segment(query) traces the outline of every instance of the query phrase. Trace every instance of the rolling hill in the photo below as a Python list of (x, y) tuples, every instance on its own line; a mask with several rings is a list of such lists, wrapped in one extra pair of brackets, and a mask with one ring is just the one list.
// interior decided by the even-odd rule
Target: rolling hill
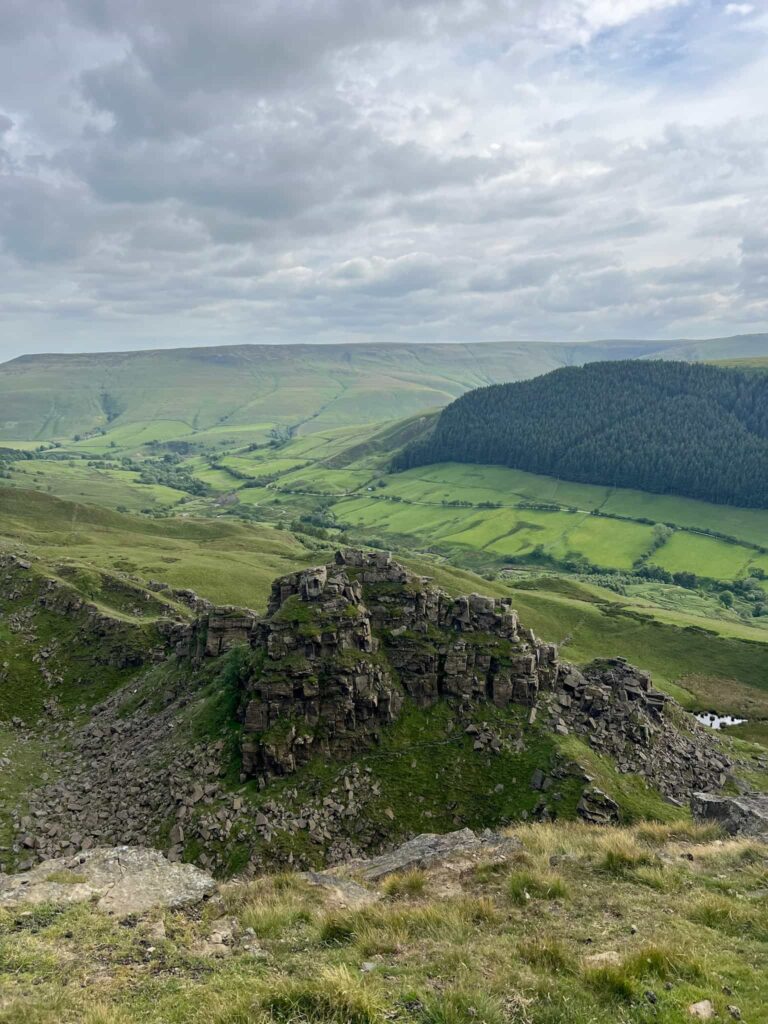
[(768, 508), (768, 379), (762, 374), (682, 362), (631, 360), (564, 368), (530, 381), (491, 386), (465, 394), (441, 413), (429, 435), (410, 444), (395, 460), (396, 469), (447, 461), (501, 465), (578, 482), (674, 494), (722, 504)]
[(528, 378), (563, 366), (608, 359), (669, 358), (698, 360), (768, 355), (768, 335), (753, 335), (697, 342), (606, 341), (579, 344), (551, 343), (440, 344), (245, 346), (72, 355), (28, 355), (0, 365), (0, 444), (15, 440), (67, 439), (105, 429), (118, 447), (193, 437), (199, 444), (214, 445), (263, 439), (274, 426), (301, 432), (406, 417), (429, 408), (444, 406), (471, 388)]

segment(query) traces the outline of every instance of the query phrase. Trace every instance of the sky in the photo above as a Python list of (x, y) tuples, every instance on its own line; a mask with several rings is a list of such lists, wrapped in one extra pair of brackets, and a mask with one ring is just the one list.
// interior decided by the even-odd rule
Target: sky
[(216, 0), (4, 0), (0, 6), (0, 355), (241, 343), (547, 340), (704, 337), (768, 330), (768, 0)]

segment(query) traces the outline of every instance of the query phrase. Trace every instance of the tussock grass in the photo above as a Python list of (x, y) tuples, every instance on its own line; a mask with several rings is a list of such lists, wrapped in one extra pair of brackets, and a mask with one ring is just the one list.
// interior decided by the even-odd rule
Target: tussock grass
[(560, 855), (577, 856), (586, 856), (594, 852), (596, 841), (609, 829), (597, 829), (578, 821), (564, 821), (555, 823), (531, 824), (508, 830), (508, 834), (519, 839), (528, 853), (542, 859)]
[(631, 873), (632, 880), (661, 892), (676, 892), (683, 887), (685, 879), (684, 874), (678, 870), (666, 868), (662, 863), (652, 865), (642, 865), (634, 869)]
[(545, 900), (568, 899), (569, 891), (563, 877), (553, 872), (539, 872), (528, 870), (519, 870), (512, 873), (507, 880), (507, 894), (514, 903), (524, 905), (532, 900)]
[(553, 937), (536, 937), (520, 943), (518, 947), (518, 955), (523, 962), (538, 969), (555, 973), (575, 970), (575, 959), (561, 940)]
[(108, 1004), (101, 1003), (93, 1006), (88, 1010), (82, 1020), (82, 1024), (132, 1024), (131, 1019), (125, 1012), (118, 1007), (108, 1005)]
[(599, 998), (609, 1000), (613, 1002), (631, 1002), (636, 998), (637, 990), (634, 979), (621, 965), (586, 968), (582, 976), (587, 985)]
[(622, 966), (625, 973), (634, 978), (654, 977), (662, 981), (675, 980), (696, 980), (704, 974), (702, 964), (698, 959), (679, 949), (656, 944), (651, 944), (640, 949), (625, 959)]
[(731, 936), (751, 938), (761, 942), (768, 942), (768, 904), (764, 899), (757, 903), (748, 903), (733, 896), (710, 895), (696, 902), (690, 909), (687, 916), (691, 921)]
[(276, 937), (297, 926), (311, 924), (315, 915), (311, 907), (307, 907), (297, 895), (291, 898), (273, 896), (272, 898), (266, 897), (262, 903), (253, 903), (244, 908), (238, 916), (242, 928), (252, 928), (258, 938)]
[(619, 964), (586, 967), (581, 974), (585, 984), (603, 1000), (622, 1003), (635, 1001), (640, 991), (640, 982), (671, 982), (696, 981), (703, 977), (704, 972), (701, 961), (683, 951), (664, 945), (650, 944), (625, 957)]
[(416, 942), (437, 940), (459, 942), (469, 937), (475, 927), (494, 922), (499, 914), (492, 900), (484, 897), (462, 897), (438, 903), (422, 905), (380, 904), (354, 911), (327, 913), (320, 923), (318, 935), (321, 943), (328, 945), (342, 945), (355, 944), (364, 955), (392, 952)]
[(318, 1024), (380, 1024), (384, 1019), (384, 1005), (380, 992), (374, 989), (371, 984), (356, 976), (347, 968), (343, 966), (328, 969), (322, 972), (314, 979), (285, 979), (280, 981), (260, 999), (260, 1004), (269, 1014), (271, 1020), (283, 1024), (297, 1024), (302, 1021)]
[(285, 873), (266, 877), (245, 885), (228, 886), (224, 894), (224, 905), (227, 912), (235, 916), (243, 929), (252, 928), (258, 938), (276, 938), (311, 924), (315, 918), (318, 897), (299, 876)]
[(600, 869), (612, 875), (621, 877), (632, 871), (642, 867), (659, 866), (659, 862), (655, 854), (639, 843), (631, 836), (618, 833), (612, 836), (606, 836), (600, 845), (602, 849), (602, 856), (598, 863)]
[(429, 998), (423, 1008), (419, 1017), (421, 1024), (467, 1024), (472, 1021), (476, 1024), (503, 1024), (507, 1019), (500, 1000), (478, 989), (453, 988), (442, 994)]
[(382, 886), (382, 892), (391, 899), (414, 898), (422, 896), (425, 890), (427, 875), (423, 870), (414, 869), (409, 871), (393, 875), (386, 879)]
[(694, 847), (691, 852), (696, 860), (706, 862), (712, 866), (745, 866), (759, 864), (768, 864), (768, 848), (764, 845), (747, 838), (716, 841), (706, 845)]
[(721, 838), (723, 829), (716, 823), (697, 823), (690, 821), (678, 821), (673, 823), (659, 822), (648, 822), (635, 826), (631, 831), (635, 839), (641, 843), (646, 843), (651, 846), (663, 846), (671, 842), (700, 843), (707, 843)]

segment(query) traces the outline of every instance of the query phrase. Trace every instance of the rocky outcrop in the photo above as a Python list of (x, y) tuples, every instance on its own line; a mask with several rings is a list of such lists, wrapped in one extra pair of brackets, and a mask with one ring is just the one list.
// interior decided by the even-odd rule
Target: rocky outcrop
[[(584, 820), (603, 824), (621, 818), (620, 796), (604, 777), (599, 790), (577, 754), (552, 738), (572, 734), (606, 757), (606, 769), (640, 774), (673, 801), (688, 802), (695, 791), (718, 789), (730, 767), (712, 734), (652, 686), (648, 675), (619, 659), (596, 662), (581, 671), (559, 660), (557, 650), (521, 625), (509, 602), (475, 595), (454, 598), (380, 553), (345, 551), (331, 564), (285, 576), (274, 583), (266, 618), (239, 608), (203, 606), (195, 622), (154, 623), (161, 648), (177, 651), (173, 662), (136, 674), (92, 709), (88, 721), (68, 722), (53, 694), (38, 725), (46, 730), (52, 765), (23, 807), (8, 805), (13, 847), (0, 850), (0, 866), (30, 866), (39, 859), (74, 856), (81, 849), (128, 843), (139, 846), (163, 845), (172, 861), (194, 856), (202, 866), (221, 872), (262, 870), (267, 863), (312, 867), (348, 861), (426, 828), (506, 823), (518, 816), (542, 819), (576, 811)], [(435, 741), (487, 781), (488, 809), (470, 818), (466, 803), (424, 781), (408, 784), (408, 765), (422, 768)], [(443, 721), (424, 749), (397, 754), (394, 772), (420, 813), (406, 816), (393, 793), (387, 752), (373, 750), (408, 704), (428, 709), (439, 702), (444, 704), (438, 716), (413, 714), (420, 722)], [(232, 721), (218, 718), (234, 707), (241, 720), (242, 785), (255, 778), (259, 787), (233, 785)], [(271, 786), (318, 755), (337, 763), (334, 776), (306, 774), (290, 785)], [(53, 676), (64, 663), (51, 643), (37, 651), (41, 670)], [(8, 623), (32, 635), (35, 626), (13, 610)], [(495, 797), (520, 785), (527, 791), (522, 803)], [(529, 751), (539, 750), (533, 771)]]
[(123, 916), (143, 913), (157, 906), (174, 909), (195, 905), (215, 892), (216, 884), (211, 876), (193, 865), (169, 863), (158, 851), (133, 847), (122, 846), (114, 848), (100, 848), (84, 851), (72, 857), (45, 861), (31, 871), (14, 875), (0, 875), (0, 908), (13, 908), (44, 903), (65, 904), (89, 901), (107, 913)]
[(692, 814), (698, 821), (714, 821), (721, 825), (725, 832), (731, 835), (762, 836), (768, 839), (768, 796), (723, 796), (711, 793), (698, 792), (693, 795), (691, 803)]
[(175, 624), (175, 629), (169, 634), (170, 642), (177, 657), (189, 658), (198, 663), (203, 657), (216, 657), (232, 649), (233, 647), (250, 643), (253, 636), (257, 621), (256, 613), (250, 610), (232, 606), (215, 606), (207, 604), (195, 622), (187, 624)]
[(318, 752), (344, 756), (378, 736), (380, 730), (398, 717), (406, 697), (423, 707), (447, 697), (461, 701), (490, 701), (500, 707), (511, 702), (534, 705), (540, 689), (552, 685), (559, 671), (555, 646), (539, 642), (531, 631), (521, 627), (509, 601), (473, 595), (453, 598), (392, 560), (387, 553), (338, 552), (335, 563), (284, 577), (273, 584), (267, 619), (255, 625), (249, 641), (261, 659), (244, 685), (243, 715), (244, 721), (243, 758), (245, 773), (265, 777), (290, 773)]
[[(234, 636), (247, 639), (254, 653), (253, 665), (242, 680), (243, 764), (245, 775), (266, 779), (291, 773), (318, 753), (343, 758), (379, 738), (381, 730), (398, 718), (406, 698), (424, 708), (440, 700), (454, 701), (460, 709), (484, 701), (501, 708), (514, 705), (530, 709), (530, 718), (561, 735), (579, 734), (596, 750), (614, 759), (620, 771), (642, 774), (672, 800), (686, 802), (694, 790), (717, 788), (724, 783), (729, 765), (704, 730), (651, 685), (650, 676), (621, 659), (596, 661), (582, 671), (559, 661), (556, 646), (541, 641), (521, 624), (508, 599), (494, 599), (475, 594), (454, 598), (396, 562), (385, 552), (339, 551), (334, 563), (285, 576), (274, 583), (265, 620), (228, 618)], [(598, 792), (585, 793), (582, 814), (591, 820), (612, 820), (611, 800)], [(214, 648), (226, 632), (218, 627)]]
[[(12, 554), (0, 555), (0, 615), (5, 609), (10, 629), (22, 643), (38, 645), (42, 617), (54, 615), (62, 622), (49, 644), (40, 645), (34, 657), (44, 682), (52, 688), (60, 684), (75, 665), (66, 666), (69, 662), (129, 671), (165, 659), (170, 652), (169, 638), (181, 625), (170, 617), (179, 614), (173, 606), (159, 600), (148, 590), (103, 574), (98, 585), (114, 602), (115, 610), (128, 612), (125, 616), (113, 613), (84, 596), (67, 578), (75, 574), (72, 566), (63, 565), (56, 568), (62, 577), (47, 575), (31, 562)], [(43, 632), (52, 633), (49, 626)]]
[(550, 715), (549, 724), (555, 731), (573, 732), (587, 740), (592, 748), (610, 757), (620, 772), (642, 775), (673, 802), (687, 803), (693, 791), (702, 788), (718, 788), (726, 782), (730, 761), (713, 744), (709, 735), (669, 697), (653, 688), (650, 676), (620, 658), (596, 661), (579, 671), (572, 666), (562, 665), (554, 691), (543, 702)]

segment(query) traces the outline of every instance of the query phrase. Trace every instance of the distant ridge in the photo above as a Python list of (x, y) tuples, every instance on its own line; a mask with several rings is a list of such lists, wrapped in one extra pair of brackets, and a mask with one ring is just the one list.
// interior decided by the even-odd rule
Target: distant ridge
[(647, 358), (705, 360), (768, 356), (768, 333), (698, 341), (488, 342), (473, 344), (360, 344), (242, 345), (97, 353), (25, 355), (0, 365), (0, 441), (66, 439), (91, 431), (162, 422), (164, 439), (212, 430), (281, 427), (306, 431), (403, 418), (446, 405), (468, 390), (490, 384), (527, 379), (563, 366), (603, 360)]
[(415, 349), (437, 351), (466, 348), (542, 349), (573, 350), (610, 348), (618, 358), (640, 358), (644, 357), (671, 358), (687, 358), (695, 361), (712, 359), (725, 360), (730, 358), (745, 359), (751, 356), (768, 358), (768, 332), (698, 339), (682, 339), (662, 340), (613, 338), (582, 341), (562, 341), (540, 342), (521, 340), (465, 342), (415, 342), (339, 343), (306, 342), (293, 344), (238, 343), (226, 345), (189, 346), (68, 353), (45, 352), (24, 354), (0, 363), (0, 374), (7, 368), (40, 360), (95, 360), (113, 362), (149, 356), (201, 354), (204, 359), (218, 354), (234, 356), (279, 351), (301, 352), (322, 350), (330, 352), (400, 350)]

